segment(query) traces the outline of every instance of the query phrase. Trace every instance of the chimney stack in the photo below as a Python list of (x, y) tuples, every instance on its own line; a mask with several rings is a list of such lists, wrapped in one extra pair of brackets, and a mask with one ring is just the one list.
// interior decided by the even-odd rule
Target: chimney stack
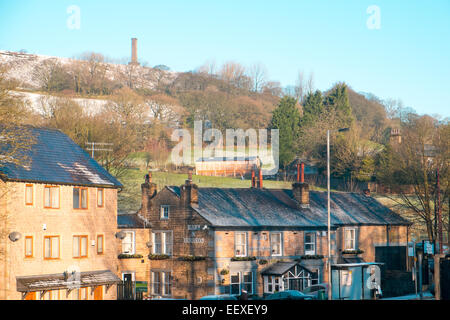
[(185, 184), (181, 186), (181, 199), (182, 201), (186, 206), (192, 204), (198, 204), (198, 187), (197, 185), (192, 183), (192, 171), (190, 170), (188, 174), (188, 178), (185, 182)]
[(303, 162), (301, 163), (297, 163), (297, 182), (293, 184), (293, 191), (294, 199), (297, 201), (299, 209), (304, 208), (309, 208), (310, 203), (309, 200), (309, 184), (305, 183), (304, 180), (304, 164)]
[(262, 170), (260, 167), (259, 172), (259, 188), (262, 189), (263, 187), (263, 179)]
[(252, 169), (251, 174), (252, 174), (251, 179), (251, 184), (252, 188), (255, 188), (256, 186), (256, 180), (255, 173), (254, 169)]
[(132, 38), (132, 51), (131, 60), (130, 64), (140, 64), (138, 63), (137, 52), (137, 38)]
[(142, 195), (141, 214), (145, 215), (146, 217), (148, 211), (151, 206), (150, 200), (156, 195), (157, 191), (157, 185), (154, 183), (152, 183), (152, 173), (150, 170), (147, 175), (145, 177), (145, 181), (141, 186)]

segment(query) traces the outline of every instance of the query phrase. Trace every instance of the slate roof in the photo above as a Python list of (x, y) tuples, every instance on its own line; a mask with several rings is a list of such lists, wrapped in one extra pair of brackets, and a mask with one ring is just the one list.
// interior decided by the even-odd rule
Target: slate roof
[(312, 273), (312, 271), (302, 265), (298, 262), (297, 261), (293, 261), (287, 262), (279, 261), (263, 269), (261, 272), (262, 275), (275, 275), (280, 276), (284, 274), (296, 265), (310, 273)]
[(118, 228), (131, 229), (145, 228), (146, 224), (148, 227), (148, 221), (143, 217), (138, 214), (134, 213), (136, 214), (118, 214), (117, 219)]
[(86, 186), (122, 187), (122, 184), (102, 167), (66, 135), (58, 130), (43, 128), (30, 128), (33, 137), (35, 137), (35, 143), (27, 153), (31, 163), (29, 167), (23, 167), (8, 163), (4, 163), (0, 165), (0, 173), (6, 180), (43, 183), (79, 185)]
[[(310, 207), (298, 209), (291, 189), (229, 188), (198, 188), (198, 204), (191, 205), (193, 209), (214, 226), (219, 227), (294, 227), (322, 229), (327, 228), (327, 192), (310, 191)], [(354, 193), (332, 192), (331, 197), (331, 220), (332, 228), (347, 225), (409, 225), (409, 222), (383, 205), (375, 199), (361, 194)], [(180, 193), (180, 188), (176, 186), (167, 187), (179, 197)]]
[(79, 273), (79, 278), (75, 275), (70, 274), (68, 278), (65, 278), (63, 273), (56, 274), (40, 275), (32, 276), (16, 277), (17, 292), (28, 292), (49, 290), (70, 289), (81, 287), (89, 287), (101, 285), (109, 285), (117, 283), (121, 281), (115, 274), (108, 270), (103, 270), (101, 271), (92, 271)]

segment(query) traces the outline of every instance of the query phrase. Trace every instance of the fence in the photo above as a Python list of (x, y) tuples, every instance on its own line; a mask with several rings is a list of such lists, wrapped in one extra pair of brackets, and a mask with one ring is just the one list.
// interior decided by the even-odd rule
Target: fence
[(117, 284), (117, 300), (143, 300), (143, 292), (141, 291), (137, 291), (136, 288), (136, 282), (134, 281), (123, 281)]

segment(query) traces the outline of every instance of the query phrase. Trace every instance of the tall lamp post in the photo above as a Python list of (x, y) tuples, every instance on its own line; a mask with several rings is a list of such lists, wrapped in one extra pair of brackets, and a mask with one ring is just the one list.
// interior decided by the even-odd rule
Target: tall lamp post
[(328, 230), (327, 234), (328, 238), (328, 257), (327, 261), (328, 277), (328, 300), (332, 300), (332, 294), (331, 271), (331, 230), (330, 197), (330, 132), (344, 132), (349, 131), (349, 128), (342, 128), (335, 130), (327, 130), (327, 208), (328, 224), (327, 222)]

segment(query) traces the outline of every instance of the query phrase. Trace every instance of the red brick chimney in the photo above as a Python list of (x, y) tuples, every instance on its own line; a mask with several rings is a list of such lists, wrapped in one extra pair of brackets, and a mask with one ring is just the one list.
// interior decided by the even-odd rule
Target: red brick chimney
[(262, 170), (260, 167), (259, 172), (259, 188), (262, 189), (263, 187), (263, 177)]
[(130, 64), (140, 64), (138, 63), (137, 52), (137, 38), (132, 38), (132, 49), (131, 60)]
[(293, 194), (294, 198), (297, 202), (298, 206), (298, 208), (309, 208), (310, 203), (309, 198), (309, 184), (305, 183), (304, 180), (304, 163), (300, 163), (302, 164), (297, 164), (297, 182), (293, 184)]

